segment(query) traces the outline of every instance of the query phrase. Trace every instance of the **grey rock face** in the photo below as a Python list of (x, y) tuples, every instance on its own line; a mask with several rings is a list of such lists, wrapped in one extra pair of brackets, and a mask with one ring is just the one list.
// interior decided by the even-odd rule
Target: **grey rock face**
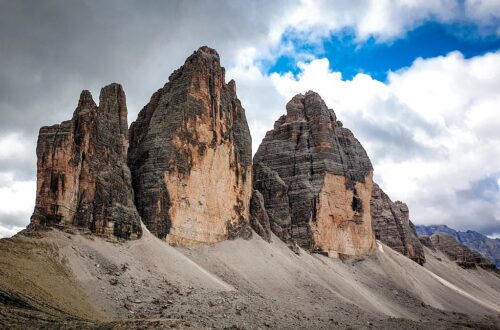
[(458, 231), (448, 227), (445, 225), (433, 225), (429, 226), (417, 226), (417, 231), (419, 235), (427, 235), (429, 236), (435, 233), (446, 233), (454, 237), (457, 241), (471, 249), (480, 253), (494, 264), (500, 269), (500, 239), (492, 239), (480, 233), (471, 230), (463, 231)]
[[(288, 195), (288, 187), (279, 176), (277, 173), (262, 163), (253, 163), (253, 186), (258, 195), (262, 196), (264, 204), (265, 212), (267, 213), (270, 227), (274, 233), (284, 241), (290, 244), (292, 241), (290, 234), (291, 220)], [(252, 210), (250, 211), (257, 214), (261, 211), (259, 209)], [(258, 207), (260, 208), (260, 204), (251, 204)], [(254, 230), (259, 231), (254, 226)]]
[(259, 191), (255, 190), (254, 189), (250, 203), (250, 224), (257, 234), (261, 236), (265, 241), (270, 242), (271, 240), (271, 231), (269, 219), (267, 212), (264, 205), (264, 199), (262, 195)]
[(89, 91), (83, 91), (72, 119), (57, 125), (40, 128), (37, 149), (37, 194), (35, 210), (31, 219), (30, 228), (37, 228), (47, 226), (66, 226), (71, 225), (87, 228), (98, 234), (111, 235), (127, 239), (140, 237), (141, 233), (140, 219), (134, 204), (130, 173), (126, 164), (128, 141), (127, 111), (125, 97), (122, 87), (118, 84), (111, 84), (101, 89), (99, 108), (94, 102)]
[(252, 192), (251, 181), (251, 138), (244, 111), (236, 95), (235, 81), (225, 84), (225, 70), (221, 66), (217, 51), (203, 46), (186, 60), (185, 64), (171, 75), (167, 84), (156, 92), (131, 126), (130, 147), (128, 162), (132, 172), (137, 208), (145, 224), (152, 233), (174, 245), (188, 245), (203, 242), (217, 242), (231, 237), (249, 222), (249, 204)]
[(460, 243), (453, 237), (448, 234), (442, 233), (436, 233), (429, 236), (423, 236), (422, 241), (429, 247), (442, 252), (451, 260), (456, 262), (461, 268), (473, 268), (480, 267), (486, 269), (496, 269), (495, 265), (485, 258), (479, 253), (470, 249), (466, 246)]
[(374, 184), (372, 193), (371, 206), (372, 223), (375, 236), (379, 240), (393, 249), (405, 255), (419, 264), (423, 265), (425, 261), (424, 251), (422, 245), (417, 236), (415, 227), (409, 218), (409, 211), (407, 205), (399, 201), (393, 202), (380, 188), (377, 184)]
[(291, 245), (297, 244), (308, 250), (336, 254), (347, 254), (352, 255), (363, 254), (371, 250), (374, 245), (369, 204), (372, 186), (372, 166), (364, 149), (351, 132), (338, 123), (334, 111), (329, 109), (317, 93), (308, 92), (304, 95), (296, 95), (286, 106), (287, 113), (275, 122), (274, 129), (268, 132), (254, 157), (254, 189), (262, 192), (272, 231), (280, 238)]

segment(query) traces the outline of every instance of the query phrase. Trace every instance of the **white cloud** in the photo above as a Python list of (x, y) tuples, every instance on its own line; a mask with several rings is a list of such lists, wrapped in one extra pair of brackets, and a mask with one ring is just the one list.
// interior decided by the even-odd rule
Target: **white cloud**
[(0, 236), (6, 237), (10, 236), (24, 227), (28, 224), (33, 208), (36, 192), (36, 181), (26, 181), (14, 180), (14, 177), (12, 173), (0, 172)]
[[(495, 184), (500, 176), (500, 98), (500, 52), (464, 59), (460, 53), (454, 51), (448, 55), (429, 59), (417, 59), (409, 68), (388, 74), (388, 83), (382, 83), (364, 74), (358, 74), (351, 80), (343, 80), (339, 72), (330, 72), (327, 59), (318, 59), (306, 64), (300, 63), (301, 73), (296, 77), (290, 74), (274, 74), (270, 77), (278, 91), (288, 99), (295, 94), (311, 90), (316, 90), (335, 111), (346, 127), (351, 128), (367, 150), (373, 162), (377, 180), (392, 198), (405, 200), (411, 206), (412, 216), (416, 223), (429, 224), (438, 222), (464, 229), (473, 228), (487, 230), (500, 225), (500, 197), (498, 192), (486, 200), (474, 195), (475, 183), (493, 175)], [(467, 199), (461, 198), (461, 194), (469, 191)]]
[(498, 20), (500, 17), (500, 2), (496, 0), (465, 0), (465, 11), (467, 16), (472, 20), (481, 20), (481, 21), (493, 24), (498, 24)]
[(27, 141), (22, 134), (16, 133), (11, 133), (4, 136), (0, 137), (0, 161), (5, 161), (11, 159), (15, 159), (18, 161), (32, 161), (34, 148), (30, 143), (32, 141)]
[(320, 37), (347, 28), (353, 28), (359, 39), (363, 40), (373, 35), (383, 40), (391, 39), (400, 36), (416, 25), (429, 18), (445, 22), (457, 17), (459, 13), (459, 6), (457, 1), (451, 0), (425, 1), (400, 1), (382, 0), (360, 1), (334, 1), (322, 0), (318, 1), (302, 0), (299, 5), (292, 9), (276, 26), (273, 35), (278, 35), (284, 30), (291, 27), (298, 31), (306, 33), (310, 36)]

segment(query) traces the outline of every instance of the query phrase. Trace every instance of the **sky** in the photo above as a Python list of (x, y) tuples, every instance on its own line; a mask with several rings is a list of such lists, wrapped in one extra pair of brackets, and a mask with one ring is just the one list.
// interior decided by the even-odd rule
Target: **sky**
[(155, 90), (164, 85), (172, 71), (180, 66), (191, 53), (204, 44), (217, 49), (226, 68), (226, 80), (235, 79), (238, 95), (245, 109), (252, 135), (254, 153), (265, 133), (284, 112), (286, 103), (295, 94), (313, 90), (319, 93), (347, 128), (351, 129), (365, 148), (373, 163), (375, 180), (393, 200), (402, 200), (408, 204), (412, 221), (417, 224), (445, 224), (460, 231), (470, 229), (492, 236), (500, 236), (500, 0), (435, 0), (311, 1), (307, 0), (205, 1), (74, 0), (14, 1), (0, 0), (0, 237), (9, 237), (27, 225), (34, 207), (36, 184), (36, 141), (39, 127), (69, 119), (76, 107), (80, 90), (89, 89), (97, 100), (101, 87), (112, 82), (122, 83), (127, 97), (130, 124)]

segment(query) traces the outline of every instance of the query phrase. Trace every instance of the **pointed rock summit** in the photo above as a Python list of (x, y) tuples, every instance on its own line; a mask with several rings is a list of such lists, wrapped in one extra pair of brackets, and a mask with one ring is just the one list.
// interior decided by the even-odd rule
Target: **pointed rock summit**
[(30, 228), (53, 226), (75, 226), (89, 229), (95, 233), (129, 239), (139, 238), (141, 234), (140, 219), (134, 204), (130, 173), (126, 164), (128, 141), (127, 111), (125, 95), (120, 84), (111, 84), (101, 89), (99, 107), (95, 104), (89, 91), (83, 91), (72, 119), (57, 125), (40, 128), (37, 146), (37, 194), (35, 210), (31, 218)]
[(296, 244), (308, 250), (325, 253), (331, 256), (346, 255), (362, 255), (371, 252), (375, 247), (375, 239), (372, 230), (370, 204), (373, 183), (372, 178), (373, 168), (365, 151), (359, 142), (348, 129), (342, 127), (333, 110), (329, 109), (317, 93), (310, 91), (303, 95), (296, 95), (286, 106), (287, 113), (275, 122), (274, 129), (268, 132), (254, 157), (254, 189), (262, 194), (271, 229), (277, 236), (292, 246)]
[(372, 192), (371, 207), (372, 223), (376, 238), (393, 249), (422, 265), (425, 263), (425, 257), (423, 247), (417, 235), (415, 227), (409, 218), (409, 210), (406, 204), (399, 201), (392, 202), (388, 195), (375, 183)]
[(183, 65), (171, 75), (167, 84), (156, 92), (131, 126), (130, 147), (128, 161), (132, 174), (137, 207), (144, 223), (152, 233), (174, 245), (187, 245), (216, 242), (237, 236), (243, 231), (248, 234), (249, 206), (252, 190), (252, 165), (251, 138), (244, 111), (236, 95), (235, 81), (225, 82), (225, 69), (221, 67), (218, 53), (211, 48), (201, 47), (190, 56)]

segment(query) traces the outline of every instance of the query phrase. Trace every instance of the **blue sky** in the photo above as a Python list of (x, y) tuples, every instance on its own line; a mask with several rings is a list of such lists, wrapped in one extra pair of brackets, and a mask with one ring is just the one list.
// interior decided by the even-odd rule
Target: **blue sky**
[[(331, 70), (341, 72), (344, 79), (350, 80), (358, 73), (365, 73), (380, 81), (385, 81), (389, 71), (393, 71), (410, 66), (416, 58), (430, 58), (446, 54), (452, 51), (460, 51), (466, 59), (500, 49), (500, 40), (494, 31), (482, 31), (474, 24), (444, 24), (430, 20), (416, 27), (394, 40), (383, 42), (379, 41), (373, 35), (366, 40), (358, 41), (355, 31), (347, 28), (333, 34), (328, 38), (324, 38), (319, 42), (309, 43), (292, 29), (287, 31), (282, 37), (281, 44), (292, 44), (295, 52), (315, 58), (321, 57), (328, 58)], [(277, 58), (274, 63), (268, 63), (265, 69), (270, 73), (279, 73), (292, 72), (296, 74), (300, 71), (297, 65), (297, 53), (291, 54), (285, 54)]]

